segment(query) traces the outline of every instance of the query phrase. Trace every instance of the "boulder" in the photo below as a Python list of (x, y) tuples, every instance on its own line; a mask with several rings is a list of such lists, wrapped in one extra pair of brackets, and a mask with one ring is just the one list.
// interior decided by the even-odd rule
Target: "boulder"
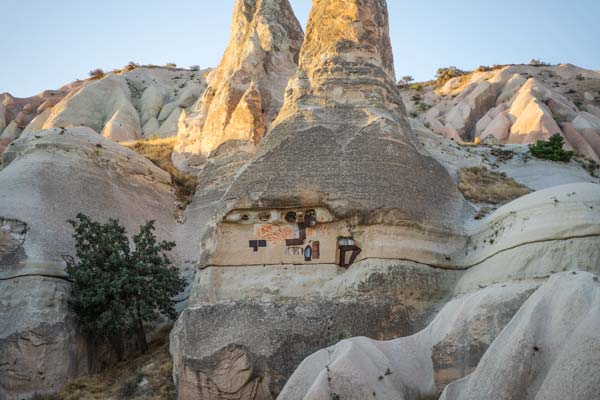
[(267, 0), (249, 1), (237, 0), (234, 9), (230, 39), (224, 55), (218, 67), (212, 74), (209, 87), (200, 101), (195, 104), (179, 126), (178, 139), (173, 158), (176, 165), (183, 168), (204, 163), (211, 152), (227, 141), (244, 141), (255, 143), (260, 139), (275, 117), (283, 102), (283, 94), (288, 81), (295, 71), (299, 51), (303, 37), (303, 32), (287, 0), (281, 1)]

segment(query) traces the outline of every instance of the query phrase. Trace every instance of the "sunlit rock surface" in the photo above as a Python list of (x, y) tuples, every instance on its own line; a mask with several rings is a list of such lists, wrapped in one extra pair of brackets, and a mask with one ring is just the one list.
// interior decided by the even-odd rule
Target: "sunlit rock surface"
[(303, 38), (303, 32), (287, 0), (280, 1), (270, 0), (236, 0), (228, 46), (219, 65), (211, 74), (209, 87), (202, 98), (185, 114), (180, 118), (177, 147), (173, 158), (176, 165), (185, 168), (203, 164), (208, 156), (222, 144), (228, 141), (243, 141), (258, 144), (278, 112), (283, 102), (284, 91), (289, 79), (295, 72), (298, 59), (298, 54)]

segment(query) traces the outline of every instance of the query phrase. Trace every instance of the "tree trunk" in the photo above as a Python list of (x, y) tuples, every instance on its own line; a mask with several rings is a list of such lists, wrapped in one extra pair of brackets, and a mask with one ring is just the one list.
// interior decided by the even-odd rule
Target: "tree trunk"
[(137, 310), (137, 332), (138, 340), (141, 352), (144, 354), (148, 351), (148, 345), (144, 329), (143, 322), (140, 315), (141, 313), (138, 305)]
[(148, 350), (148, 344), (146, 338), (145, 332), (144, 331), (143, 322), (140, 320), (138, 320), (138, 339), (141, 351), (141, 352), (145, 354)]

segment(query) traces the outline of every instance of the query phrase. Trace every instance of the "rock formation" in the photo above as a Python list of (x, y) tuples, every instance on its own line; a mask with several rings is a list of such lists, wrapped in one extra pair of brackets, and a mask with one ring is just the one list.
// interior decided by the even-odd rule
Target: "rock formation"
[[(360, 334), (390, 338), (417, 332), (447, 294), (443, 276), (452, 282), (453, 271), (431, 270), (425, 263), (448, 265), (445, 251), (454, 252), (454, 244), (463, 240), (448, 233), (469, 210), (448, 173), (431, 158), (422, 156), (409, 140), (409, 128), (395, 83), (385, 1), (345, 2), (318, 1), (314, 3), (296, 75), (287, 88), (283, 107), (253, 159), (240, 171), (223, 197), (219, 213), (207, 232), (201, 264), (207, 267), (197, 274), (189, 303), (173, 331), (171, 347), (180, 397), (259, 399), (275, 397), (301, 358), (323, 344), (335, 342), (340, 336)], [(338, 265), (339, 235), (362, 247), (362, 254), (348, 254), (346, 260), (361, 266), (354, 282)], [(389, 287), (389, 296), (376, 297), (372, 293), (385, 291), (383, 281), (401, 282), (405, 279), (414, 283), (413, 289)], [(408, 249), (397, 238), (416, 235), (420, 244)], [(370, 263), (370, 259), (387, 257), (411, 261)], [(306, 237), (294, 237), (294, 227), (305, 230)], [(444, 236), (445, 246), (432, 243), (432, 238)], [(364, 323), (356, 323), (355, 312), (365, 315)], [(307, 245), (312, 249), (310, 258), (300, 253)], [(248, 276), (248, 282), (240, 282), (239, 276)], [(310, 225), (311, 214), (316, 225)]]
[[(435, 131), (458, 142), (480, 140), (499, 143), (531, 144), (540, 139), (547, 139), (557, 132), (565, 137), (567, 147), (596, 162), (600, 161), (597, 145), (600, 131), (596, 123), (590, 123), (590, 117), (599, 118), (588, 111), (596, 111), (600, 101), (600, 96), (595, 96), (590, 93), (600, 90), (600, 73), (568, 65), (535, 67), (531, 66), (516, 65), (501, 67), (490, 71), (476, 72), (449, 80), (446, 84), (434, 91), (426, 87), (423, 92), (414, 95), (410, 90), (404, 92), (404, 98), (410, 112), (419, 118)], [(419, 110), (426, 110), (419, 115)]]
[(72, 90), (74, 90), (82, 84), (78, 82), (74, 82), (57, 90), (47, 90), (35, 96), (27, 98), (16, 98), (7, 93), (0, 94), (0, 155), (5, 148), (33, 123), (38, 124), (41, 119), (48, 115), (50, 109), (59, 102)]
[(235, 5), (229, 43), (221, 62), (211, 75), (209, 87), (202, 98), (185, 114), (180, 119), (177, 145), (174, 160), (175, 164), (183, 168), (203, 164), (208, 156), (222, 144), (228, 141), (241, 141), (258, 144), (278, 112), (283, 102), (284, 90), (290, 77), (294, 74), (303, 37), (303, 32), (287, 0), (237, 0)]
[[(537, 393), (536, 374), (541, 381), (560, 354), (563, 363), (577, 363), (581, 356), (575, 352), (559, 350), (570, 341), (578, 342), (591, 332), (582, 320), (592, 323), (599, 317), (597, 307), (592, 307), (598, 288), (598, 264), (587, 261), (600, 258), (600, 222), (597, 211), (600, 187), (594, 184), (573, 184), (540, 191), (508, 204), (483, 221), (483, 230), (478, 234), (472, 231), (467, 252), (481, 260), (474, 262), (470, 268), (460, 272), (449, 301), (427, 328), (413, 336), (384, 342), (361, 337), (341, 342), (306, 359), (290, 379), (278, 399), (328, 399), (332, 397), (363, 399), (370, 393), (385, 399), (415, 399), (439, 396), (446, 386), (448, 399), (479, 398), (485, 392), (485, 398), (522, 398), (529, 391), (510, 387), (519, 379)], [(529, 364), (536, 355), (535, 347), (545, 348), (549, 355), (549, 363)], [(596, 386), (597, 374), (575, 390), (576, 395), (585, 395)], [(568, 220), (546, 220), (551, 213), (547, 207), (554, 207), (570, 216)], [(581, 310), (568, 317), (562, 312), (566, 304), (578, 304)], [(551, 278), (518, 310), (525, 300), (547, 277)], [(539, 365), (539, 372), (520, 374), (520, 371), (532, 371), (527, 365)], [(551, 305), (549, 295), (554, 292), (562, 294)], [(589, 365), (598, 365), (598, 360), (584, 357)], [(498, 363), (499, 354), (506, 354), (505, 361)], [(515, 346), (514, 350), (501, 350), (505, 346)], [(512, 325), (519, 333), (509, 334)], [(576, 332), (569, 339), (566, 332)], [(572, 374), (564, 373), (566, 382)], [(486, 367), (488, 372), (476, 373)], [(528, 241), (529, 234), (537, 239)]]
[(61, 256), (74, 253), (72, 229), (66, 221), (74, 218), (78, 212), (84, 212), (96, 219), (118, 218), (133, 233), (147, 220), (157, 220), (158, 235), (164, 239), (171, 239), (174, 228), (174, 197), (171, 192), (170, 176), (147, 160), (127, 149), (102, 137), (89, 128), (80, 127), (69, 129), (54, 129), (24, 134), (9, 146), (4, 155), (4, 165), (0, 174), (0, 320), (0, 399), (22, 399), (36, 392), (44, 393), (56, 391), (69, 379), (89, 370), (97, 360), (88, 358), (87, 343), (79, 334), (66, 305), (69, 287), (64, 270), (65, 263)]
[(118, 75), (111, 73), (101, 79), (89, 82), (77, 91), (73, 92), (53, 108), (43, 121), (34, 121), (28, 130), (33, 131), (39, 126), (43, 129), (66, 127), (86, 126), (114, 141), (130, 141), (153, 135), (164, 137), (176, 135), (177, 123), (183, 109), (192, 105), (194, 101), (200, 97), (204, 89), (203, 73), (197, 72), (200, 76), (196, 77), (194, 72), (181, 70), (177, 71), (157, 68), (151, 69), (142, 67)]

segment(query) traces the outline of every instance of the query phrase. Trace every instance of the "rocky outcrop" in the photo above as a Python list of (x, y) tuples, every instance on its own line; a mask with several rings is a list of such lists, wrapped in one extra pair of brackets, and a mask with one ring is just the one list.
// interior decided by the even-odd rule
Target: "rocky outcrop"
[(8, 145), (14, 140), (34, 121), (39, 121), (43, 119), (42, 115), (47, 115), (47, 110), (56, 104), (66, 96), (69, 91), (80, 86), (80, 82), (76, 82), (67, 85), (58, 90), (51, 90), (45, 91), (35, 96), (27, 98), (16, 98), (7, 93), (0, 94), (0, 156)]
[(591, 88), (600, 88), (600, 74), (595, 71), (584, 70), (571, 65), (537, 67), (521, 65), (513, 65), (482, 72), (474, 72), (451, 80), (439, 88), (427, 87), (418, 93), (408, 89), (403, 92), (404, 100), (412, 114), (419, 117), (430, 129), (458, 143), (478, 140), (496, 143), (532, 144), (541, 139), (545, 140), (556, 133), (564, 135), (567, 149), (572, 149), (590, 159), (597, 160), (600, 156), (595, 146), (597, 128), (592, 128), (590, 118), (598, 118), (591, 111), (597, 110), (597, 97), (589, 95)]
[(592, 399), (598, 386), (598, 356), (590, 348), (598, 343), (594, 334), (599, 319), (597, 303), (599, 292), (598, 275), (583, 272), (577, 273), (566, 272), (554, 275), (528, 299), (529, 295), (538, 285), (522, 283), (490, 287), (449, 302), (426, 329), (413, 336), (386, 342), (380, 342), (364, 338), (346, 340), (312, 355), (304, 361), (287, 383), (278, 399), (364, 399), (370, 397), (386, 399), (404, 399), (437, 398), (442, 390), (446, 387), (441, 399), (525, 399), (532, 394), (551, 399), (571, 398), (576, 399)]
[(191, 108), (189, 113), (180, 119), (177, 145), (174, 154), (174, 163), (181, 168), (203, 164), (212, 151), (228, 141), (241, 141), (257, 144), (261, 139), (277, 114), (283, 102), (284, 91), (288, 81), (295, 71), (299, 52), (303, 37), (303, 32), (287, 0), (280, 1), (270, 0), (236, 0), (229, 43), (221, 62), (211, 75), (209, 87), (202, 98)]
[[(446, 386), (454, 381), (447, 391), (462, 390), (462, 378), (481, 368), (489, 358), (489, 368), (500, 368), (486, 374), (483, 381), (492, 382), (497, 374), (506, 374), (506, 382), (513, 382), (515, 371), (528, 371), (526, 367), (504, 368), (510, 362), (496, 363), (496, 357), (484, 355), (490, 345), (491, 350), (512, 324), (523, 327), (521, 322), (516, 322), (523, 311), (517, 312), (532, 291), (541, 283), (552, 277), (540, 292), (560, 291), (565, 293), (564, 302), (583, 303), (568, 296), (588, 291), (569, 287), (571, 277), (585, 275), (585, 281), (593, 284), (598, 279), (583, 271), (599, 274), (598, 264), (591, 261), (600, 258), (600, 222), (597, 215), (599, 184), (574, 184), (537, 192), (508, 204), (484, 220), (481, 228), (471, 232), (466, 252), (470, 267), (463, 271), (457, 271), (458, 281), (452, 285), (453, 298), (438, 314), (428, 327), (413, 336), (385, 342), (375, 341), (376, 337), (350, 339), (316, 353), (305, 360), (291, 377), (280, 395), (279, 399), (327, 399), (333, 397), (361, 399), (374, 392), (377, 398), (392, 399), (418, 399), (439, 396)], [(534, 330), (552, 335), (562, 330), (556, 323)], [(504, 388), (485, 391), (487, 398), (503, 398)], [(552, 221), (548, 218), (552, 213), (550, 208), (569, 216), (565, 219)], [(541, 310), (536, 321), (545, 321), (547, 313)], [(472, 398), (481, 398), (479, 388), (472, 390)], [(521, 343), (512, 336), (505, 343)], [(560, 314), (562, 307), (547, 306)], [(562, 346), (545, 344), (556, 350)], [(583, 304), (592, 304), (594, 300), (589, 298)]]
[(472, 399), (526, 399), (531, 398), (584, 400), (596, 397), (600, 381), (598, 370), (600, 359), (597, 349), (600, 344), (597, 331), (600, 326), (600, 310), (597, 305), (600, 298), (600, 280), (598, 275), (581, 272), (556, 274), (546, 284), (530, 297), (508, 325), (494, 341), (473, 373), (447, 387), (441, 399), (445, 400)]
[(55, 91), (46, 91), (34, 97), (19, 100), (7, 94), (0, 95), (1, 104), (0, 111), (0, 133), (4, 132), (0, 138), (0, 152), (23, 132), (37, 132), (45, 129), (86, 126), (114, 141), (128, 141), (151, 136), (167, 137), (176, 135), (180, 113), (194, 103), (203, 93), (206, 86), (205, 71), (194, 71), (153, 67), (139, 67), (131, 70), (111, 72), (101, 79), (78, 80)]
[(413, 223), (441, 229), (448, 228), (466, 212), (464, 201), (451, 179), (439, 164), (430, 158), (421, 156), (410, 141), (410, 127), (406, 119), (403, 105), (395, 84), (393, 57), (389, 40), (387, 11), (385, 1), (336, 2), (318, 1), (313, 4), (296, 76), (289, 84), (282, 109), (267, 136), (262, 142), (253, 161), (248, 164), (236, 179), (223, 199), (228, 209), (282, 208), (324, 205), (338, 218), (355, 217), (357, 223)]
[[(257, 267), (245, 269), (212, 267), (198, 273), (189, 305), (180, 317), (171, 335), (171, 351), (174, 357), (174, 371), (181, 399), (200, 397), (210, 399), (268, 399), (276, 397), (293, 371), (305, 356), (319, 348), (334, 344), (342, 338), (359, 335), (388, 339), (411, 334), (424, 327), (433, 311), (441, 305), (457, 275), (454, 271), (437, 270), (417, 263), (370, 260), (358, 263), (354, 269), (346, 274), (339, 268), (329, 265), (317, 265), (302, 269), (294, 266)], [(355, 315), (363, 315), (358, 321)]]
[(335, 398), (358, 400), (368, 398), (401, 399), (437, 398), (447, 383), (466, 376), (474, 370), (487, 348), (504, 327), (535, 288), (535, 284), (516, 284), (509, 287), (497, 285), (449, 302), (426, 329), (412, 336), (389, 341), (376, 341), (365, 337), (346, 340), (312, 355), (302, 362), (289, 380), (278, 398), (282, 400), (311, 399), (320, 400)]
[(141, 128), (138, 114), (130, 101), (131, 93), (124, 78), (116, 75), (109, 75), (103, 79), (90, 83), (55, 106), (44, 124), (44, 129), (57, 128), (68, 128), (80, 126), (86, 126), (100, 133), (104, 136), (115, 141), (135, 140), (140, 137)]
[(63, 255), (74, 254), (72, 229), (66, 221), (81, 211), (101, 221), (116, 217), (133, 233), (147, 220), (157, 220), (158, 235), (163, 239), (172, 239), (174, 228), (175, 199), (171, 192), (170, 176), (150, 162), (131, 151), (102, 137), (89, 128), (79, 127), (70, 129), (54, 129), (24, 134), (9, 146), (4, 155), (4, 165), (0, 174), (0, 290), (0, 397), (4, 399), (26, 398), (35, 392), (44, 393), (58, 391), (66, 381), (94, 368), (96, 361), (94, 357), (88, 358), (87, 343), (79, 333), (67, 309), (69, 284), (65, 278)]

